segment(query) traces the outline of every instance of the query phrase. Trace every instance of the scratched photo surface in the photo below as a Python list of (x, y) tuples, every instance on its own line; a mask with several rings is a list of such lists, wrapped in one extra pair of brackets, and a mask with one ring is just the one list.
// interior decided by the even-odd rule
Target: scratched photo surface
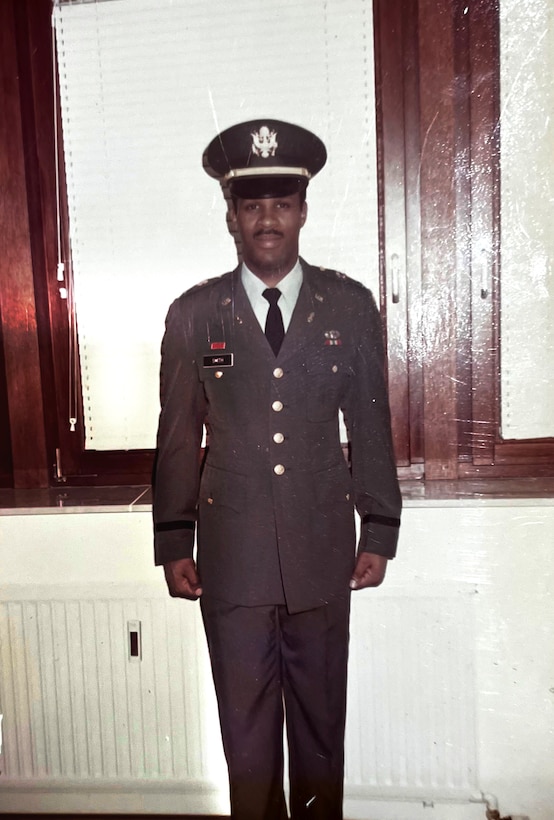
[[(279, 138), (263, 122), (282, 119), (314, 132), (327, 148), (327, 162), (307, 188), (307, 216), (300, 233), (300, 256), (313, 266), (345, 274), (371, 290), (381, 315), (394, 447), (404, 506), (398, 551), (382, 587), (352, 594), (343, 816), (349, 820), (546, 820), (554, 818), (554, 243), (554, 12), (551, 0), (408, 0), (287, 0), (265, 3), (242, 0), (0, 0), (2, 72), (0, 154), (6, 187), (0, 211), (0, 233), (6, 237), (0, 276), (0, 812), (229, 815), (229, 794), (212, 675), (198, 604), (168, 598), (160, 568), (153, 566), (151, 473), (159, 410), (160, 347), (169, 305), (186, 290), (236, 268), (242, 251), (227, 189), (205, 167), (205, 150), (216, 134), (242, 121), (260, 120), (252, 141), (258, 152), (278, 150)], [(205, 366), (247, 373), (249, 364), (207, 337)], [(325, 344), (339, 353), (345, 334), (329, 322)], [(348, 459), (349, 425), (339, 414), (340, 442)], [(306, 395), (305, 407), (318, 410), (317, 397)]]

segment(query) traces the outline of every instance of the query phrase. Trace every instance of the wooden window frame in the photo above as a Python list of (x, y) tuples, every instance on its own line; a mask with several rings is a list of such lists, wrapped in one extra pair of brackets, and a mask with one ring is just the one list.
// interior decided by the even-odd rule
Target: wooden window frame
[[(401, 477), (439, 479), (537, 477), (554, 475), (554, 439), (504, 441), (500, 435), (500, 291), (501, 283), (499, 99), (499, 10), (497, 0), (477, 0), (471, 4), (457, 0), (375, 0), (378, 115), (380, 119), (379, 159), (382, 293), (387, 326), (393, 430)], [(390, 302), (392, 255), (399, 257), (401, 274), (405, 276), (406, 309), (394, 319)], [(489, 293), (483, 299), (481, 277), (483, 243), (490, 248)]]
[[(554, 440), (504, 441), (499, 436), (500, 419), (499, 302), (500, 288), (498, 103), (499, 99), (499, 11), (495, 0), (479, 0), (471, 5), (454, 0), (374, 0), (377, 101), (381, 303), (385, 324), (394, 437), (401, 478), (447, 479), (554, 475)], [(0, 387), (6, 390), (0, 405), (0, 486), (41, 487), (62, 483), (101, 485), (150, 483), (153, 451), (85, 451), (82, 424), (72, 433), (68, 424), (70, 357), (68, 346), (70, 324), (56, 278), (57, 236), (51, 0), (0, 0), (0, 65), (3, 76), (0, 161), (7, 180), (5, 206), (0, 208), (0, 231), (7, 242), (0, 264)], [(487, 237), (491, 248), (490, 298), (482, 299), (480, 277), (471, 275), (482, 264), (473, 236)], [(62, 201), (62, 237), (68, 259), (67, 208)]]

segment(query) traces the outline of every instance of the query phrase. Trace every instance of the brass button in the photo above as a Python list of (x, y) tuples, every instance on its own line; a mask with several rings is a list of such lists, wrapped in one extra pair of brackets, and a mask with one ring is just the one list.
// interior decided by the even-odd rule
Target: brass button
[(282, 464), (278, 464), (274, 466), (274, 472), (276, 475), (280, 475), (284, 474), (285, 470), (285, 468)]
[(273, 440), (274, 442), (279, 444), (283, 442), (285, 437), (282, 433), (278, 432), (273, 435)]
[(214, 498), (210, 497), (207, 499), (207, 503), (209, 504), (213, 504), (213, 499)]
[(338, 367), (336, 364), (331, 367), (333, 373), (337, 373), (338, 371)]
[(219, 379), (223, 377), (223, 371), (219, 370), (217, 371), (215, 371), (214, 376), (215, 374), (215, 378)]
[(348, 502), (350, 499), (350, 493), (347, 493), (345, 497)]
[(272, 408), (275, 412), (279, 412), (282, 411), (283, 407), (283, 403), (281, 401), (277, 400), (272, 403)]
[(274, 377), (279, 379), (283, 377), (284, 373), (283, 369), (279, 367), (278, 367), (274, 369), (273, 374)]

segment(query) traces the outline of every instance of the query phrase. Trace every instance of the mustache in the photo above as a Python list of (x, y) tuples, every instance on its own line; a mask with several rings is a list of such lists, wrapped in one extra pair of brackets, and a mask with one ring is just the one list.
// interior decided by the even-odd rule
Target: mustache
[(254, 238), (261, 236), (273, 236), (282, 237), (283, 235), (282, 233), (276, 230), (272, 229), (260, 229), (254, 234)]

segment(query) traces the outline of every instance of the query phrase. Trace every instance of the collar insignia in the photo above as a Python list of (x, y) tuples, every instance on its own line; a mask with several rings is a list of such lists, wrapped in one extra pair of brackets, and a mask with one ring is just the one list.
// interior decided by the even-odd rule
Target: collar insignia
[(259, 131), (252, 133), (252, 150), (255, 155), (266, 159), (275, 155), (278, 145), (276, 137), (277, 137), (277, 131), (272, 131), (265, 125), (260, 127)]

